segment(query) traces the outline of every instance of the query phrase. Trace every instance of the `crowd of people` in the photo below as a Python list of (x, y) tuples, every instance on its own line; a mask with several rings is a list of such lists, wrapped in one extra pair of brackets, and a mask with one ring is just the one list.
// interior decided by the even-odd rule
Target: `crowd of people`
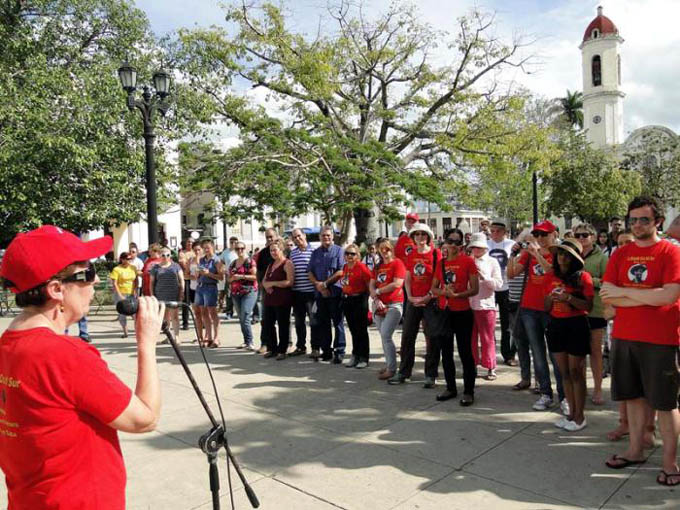
[[(371, 361), (369, 329), (372, 322), (381, 338), (384, 362), (376, 378), (398, 387), (413, 377), (416, 357), (416, 340), (421, 329), (425, 338), (424, 389), (435, 388), (441, 362), (445, 386), (435, 397), (439, 402), (458, 398), (454, 342), (463, 368), (461, 406), (474, 406), (476, 384), (497, 379), (497, 358), (509, 366), (519, 366), (520, 379), (511, 389), (536, 392), (535, 411), (560, 410), (555, 426), (569, 433), (587, 428), (587, 357), (593, 380), (590, 403), (603, 404), (602, 379), (611, 374), (611, 398), (618, 403), (619, 426), (606, 435), (612, 442), (628, 437), (627, 449), (606, 459), (605, 465), (613, 470), (647, 462), (646, 449), (653, 447), (657, 426), (662, 443), (662, 468), (655, 480), (666, 487), (680, 484), (677, 449), (680, 433), (678, 353), (680, 334), (680, 217), (676, 218), (662, 236), (663, 208), (654, 198), (638, 197), (629, 204), (625, 221), (615, 218), (606, 232), (582, 222), (560, 237), (556, 225), (545, 219), (511, 239), (504, 221), (482, 221), (479, 232), (469, 233), (451, 227), (438, 242), (429, 226), (411, 212), (405, 217), (405, 230), (394, 243), (383, 237), (362, 253), (358, 245), (337, 246), (332, 227), (321, 228), (320, 247), (313, 249), (300, 228), (284, 241), (273, 228), (266, 231), (267, 245), (255, 255), (247, 254), (246, 245), (234, 237), (218, 257), (212, 240), (185, 243), (174, 262), (169, 247), (153, 244), (143, 261), (132, 244), (109, 275), (116, 301), (141, 293), (135, 328), (139, 360), (137, 385), (133, 392), (109, 371), (95, 348), (63, 333), (86, 314), (99, 278), (90, 261), (111, 249), (111, 238), (85, 243), (72, 234), (50, 225), (16, 237), (3, 258), (0, 275), (23, 311), (0, 337), (0, 366), (4, 415), (0, 430), (0, 467), (6, 475), (11, 500), (38, 509), (46, 493), (58, 500), (98, 497), (110, 508), (123, 508), (125, 472), (115, 430), (142, 432), (154, 429), (160, 414), (160, 389), (154, 352), (162, 319), (170, 323), (176, 334), (189, 327), (189, 317), (165, 308), (162, 301), (184, 300), (193, 305), (198, 342), (204, 347), (219, 348), (219, 313), (223, 300), (239, 320), (243, 341), (239, 347), (278, 361), (300, 355), (353, 369), (366, 369)], [(85, 469), (92, 454), (103, 460), (100, 485), (93, 485)], [(258, 348), (252, 325), (256, 307), (262, 318)], [(500, 358), (496, 351), (496, 317), (500, 318)], [(65, 460), (60, 465), (44, 463), (57, 453)], [(126, 317), (120, 316), (123, 337), (128, 335)], [(46, 466), (36, 479), (35, 463)], [(398, 345), (394, 337), (400, 323), (402, 327)], [(12, 426), (21, 423), (20, 437)], [(296, 337), (292, 339), (291, 313)], [(86, 497), (79, 488), (89, 486)]]

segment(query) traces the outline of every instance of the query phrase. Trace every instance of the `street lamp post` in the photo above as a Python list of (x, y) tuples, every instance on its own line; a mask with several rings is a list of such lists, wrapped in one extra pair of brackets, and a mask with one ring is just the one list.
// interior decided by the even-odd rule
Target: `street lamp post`
[(144, 86), (141, 100), (135, 98), (137, 71), (127, 61), (117, 70), (122, 87), (127, 93), (127, 106), (131, 112), (136, 108), (140, 111), (143, 120), (144, 130), (143, 136), (145, 141), (146, 165), (147, 215), (149, 245), (158, 242), (158, 230), (155, 169), (153, 148), (155, 139), (155, 134), (153, 130), (153, 122), (156, 110), (164, 116), (169, 108), (169, 104), (166, 100), (169, 94), (170, 84), (170, 75), (163, 70), (156, 71), (152, 78), (155, 95), (149, 86)]

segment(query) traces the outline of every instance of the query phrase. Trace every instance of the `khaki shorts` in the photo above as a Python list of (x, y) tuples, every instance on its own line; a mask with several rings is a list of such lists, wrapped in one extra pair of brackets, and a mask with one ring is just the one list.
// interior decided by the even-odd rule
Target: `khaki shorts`
[(664, 411), (670, 411), (677, 408), (680, 379), (676, 358), (677, 346), (653, 344), (612, 338), (610, 358), (612, 376), (611, 387), (612, 400), (618, 401), (645, 398), (655, 410)]

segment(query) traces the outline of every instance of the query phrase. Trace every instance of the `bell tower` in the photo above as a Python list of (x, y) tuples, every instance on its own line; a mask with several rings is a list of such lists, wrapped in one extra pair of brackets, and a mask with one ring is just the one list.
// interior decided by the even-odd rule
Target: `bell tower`
[(596, 16), (587, 27), (581, 44), (583, 85), (583, 114), (587, 140), (597, 147), (615, 146), (623, 142), (623, 98), (625, 94), (619, 89), (621, 84), (621, 70), (620, 47), (624, 40), (620, 36), (617, 28), (611, 20), (602, 14), (602, 7), (598, 7)]

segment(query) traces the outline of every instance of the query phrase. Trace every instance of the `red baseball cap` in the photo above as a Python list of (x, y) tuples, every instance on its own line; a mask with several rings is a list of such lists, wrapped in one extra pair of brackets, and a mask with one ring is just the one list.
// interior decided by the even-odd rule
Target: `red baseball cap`
[(417, 213), (413, 212), (409, 213), (407, 213), (405, 217), (406, 220), (412, 220), (416, 222), (419, 222), (419, 216)]
[(87, 242), (83, 242), (74, 234), (58, 227), (50, 225), (46, 225), (25, 233), (19, 233), (12, 241), (5, 252), (0, 269), (0, 277), (6, 279), (12, 292), (19, 293), (29, 290), (47, 281), (57, 273), (72, 263), (96, 258), (110, 251), (113, 245), (112, 237), (107, 236)]
[(532, 232), (536, 231), (540, 231), (548, 233), (552, 233), (556, 231), (557, 227), (553, 223), (548, 220), (544, 220), (537, 223), (533, 226)]

